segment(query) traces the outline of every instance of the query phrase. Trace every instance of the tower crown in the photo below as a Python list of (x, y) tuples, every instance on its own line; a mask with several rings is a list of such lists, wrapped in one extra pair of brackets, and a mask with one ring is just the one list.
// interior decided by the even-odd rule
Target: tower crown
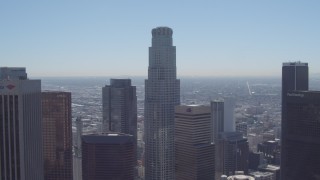
[(167, 27), (159, 27), (152, 29), (152, 35), (153, 37), (158, 36), (172, 36), (173, 32), (173, 30), (171, 28)]

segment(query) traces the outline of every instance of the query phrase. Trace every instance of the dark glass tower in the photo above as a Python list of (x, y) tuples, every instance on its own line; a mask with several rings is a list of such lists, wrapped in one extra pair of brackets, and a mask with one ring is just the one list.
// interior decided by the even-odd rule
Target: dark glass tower
[(308, 68), (308, 63), (296, 62), (292, 62), (287, 63), (283, 63), (282, 72), (282, 101), (286, 96), (287, 91), (292, 90), (308, 90), (309, 86), (309, 82), (308, 77), (309, 79)]
[(103, 117), (102, 128), (103, 132), (115, 132), (133, 135), (135, 142), (135, 152), (137, 148), (137, 104), (136, 87), (131, 85), (131, 79), (110, 79), (110, 85), (106, 85), (106, 86), (102, 88), (102, 93)]
[(86, 135), (82, 136), (82, 166), (83, 180), (134, 180), (134, 171), (136, 162), (135, 158), (134, 143), (134, 138), (132, 135), (128, 135), (116, 133), (112, 134), (108, 133), (102, 134), (94, 134)]
[(286, 179), (284, 175), (285, 174), (289, 173), (288, 170), (288, 163), (287, 165), (285, 159), (287, 159), (288, 150), (289, 150), (287, 145), (288, 141), (287, 136), (288, 138), (288, 131), (287, 116), (286, 118), (287, 112), (286, 102), (287, 100), (287, 95), (288, 91), (303, 90), (308, 90), (309, 88), (309, 78), (308, 63), (296, 62), (290, 62), (286, 63), (283, 63), (282, 70), (282, 105), (281, 128), (281, 169), (282, 179)]
[(281, 176), (283, 180), (297, 179), (320, 179), (320, 91), (288, 91), (286, 95), (286, 108), (283, 114), (282, 124), (284, 125), (285, 129), (282, 139), (283, 144), (282, 147)]
[(283, 175), (289, 173), (288, 170), (288, 165), (284, 159), (288, 159), (287, 155), (288, 157), (287, 151), (289, 150), (287, 145), (288, 141), (287, 136), (288, 138), (288, 132), (289, 128), (287, 124), (287, 118), (286, 116), (287, 112), (286, 108), (287, 95), (288, 91), (297, 90), (308, 90), (309, 88), (309, 82), (308, 77), (309, 79), (308, 68), (308, 63), (296, 62), (291, 62), (287, 63), (283, 63), (282, 72), (282, 111), (281, 132), (281, 169), (282, 179), (288, 179)]
[(148, 78), (145, 82), (145, 161), (146, 180), (174, 180), (175, 178), (174, 127), (174, 110), (175, 106), (180, 104), (180, 82), (177, 78), (176, 73), (176, 48), (172, 44), (172, 36), (173, 32), (171, 28), (165, 27), (159, 27), (152, 30), (152, 45), (149, 49), (149, 59)]
[(225, 127), (224, 118), (224, 101), (222, 100), (214, 100), (216, 101), (211, 101), (211, 105), (212, 123), (212, 142), (217, 142), (219, 133), (224, 132), (224, 125)]
[(137, 134), (137, 104), (136, 87), (131, 85), (131, 79), (111, 79), (110, 84), (102, 88), (102, 93), (103, 115), (103, 132), (121, 132), (121, 133), (133, 135), (136, 140)]
[(43, 136), (43, 142), (44, 164), (44, 168), (45, 180), (69, 180), (73, 178), (73, 173), (72, 169), (73, 165), (72, 160), (72, 125), (71, 102), (71, 92), (42, 92), (42, 106)]
[(228, 176), (232, 175), (237, 171), (244, 171), (245, 174), (249, 173), (248, 172), (248, 162), (249, 152), (248, 139), (244, 138), (241, 132), (220, 132), (219, 135), (218, 139), (215, 144), (216, 148), (216, 154), (215, 158), (216, 166), (216, 170), (215, 175), (217, 180), (223, 174)]

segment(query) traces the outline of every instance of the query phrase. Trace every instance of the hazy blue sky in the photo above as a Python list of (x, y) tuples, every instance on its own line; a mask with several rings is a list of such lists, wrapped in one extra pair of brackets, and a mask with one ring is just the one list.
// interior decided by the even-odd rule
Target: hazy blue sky
[(177, 61), (178, 75), (205, 76), (214, 76), (273, 75), (280, 76), (282, 61), (299, 61), (309, 62), (310, 73), (320, 73), (320, 0), (222, 0), (218, 1), (212, 0), (205, 1), (171, 0), (152, 1), (148, 0), (74, 0), (26, 1), (0, 0), (0, 66), (22, 66), (27, 67), (28, 74), (34, 76), (92, 76), (147, 75), (148, 59), (148, 48), (151, 44), (151, 29), (158, 26), (170, 26), (173, 30), (174, 44), (177, 48)]

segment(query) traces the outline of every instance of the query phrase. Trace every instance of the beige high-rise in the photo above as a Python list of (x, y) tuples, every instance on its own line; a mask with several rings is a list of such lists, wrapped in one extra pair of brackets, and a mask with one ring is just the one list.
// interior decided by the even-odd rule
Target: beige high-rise
[(175, 111), (175, 137), (176, 171), (176, 180), (214, 180), (215, 164), (214, 158), (215, 152), (215, 147), (212, 141), (211, 110), (210, 106), (195, 106), (176, 106)]

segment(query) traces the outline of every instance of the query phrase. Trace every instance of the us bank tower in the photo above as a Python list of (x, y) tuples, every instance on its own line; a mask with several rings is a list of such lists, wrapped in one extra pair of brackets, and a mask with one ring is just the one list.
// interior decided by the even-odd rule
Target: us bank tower
[(148, 78), (145, 82), (145, 174), (146, 180), (171, 180), (175, 179), (174, 134), (174, 114), (175, 106), (180, 104), (180, 81), (177, 77), (176, 72), (176, 48), (172, 42), (172, 36), (173, 32), (171, 28), (165, 27), (159, 27), (152, 29), (152, 45), (149, 49), (149, 57)]

